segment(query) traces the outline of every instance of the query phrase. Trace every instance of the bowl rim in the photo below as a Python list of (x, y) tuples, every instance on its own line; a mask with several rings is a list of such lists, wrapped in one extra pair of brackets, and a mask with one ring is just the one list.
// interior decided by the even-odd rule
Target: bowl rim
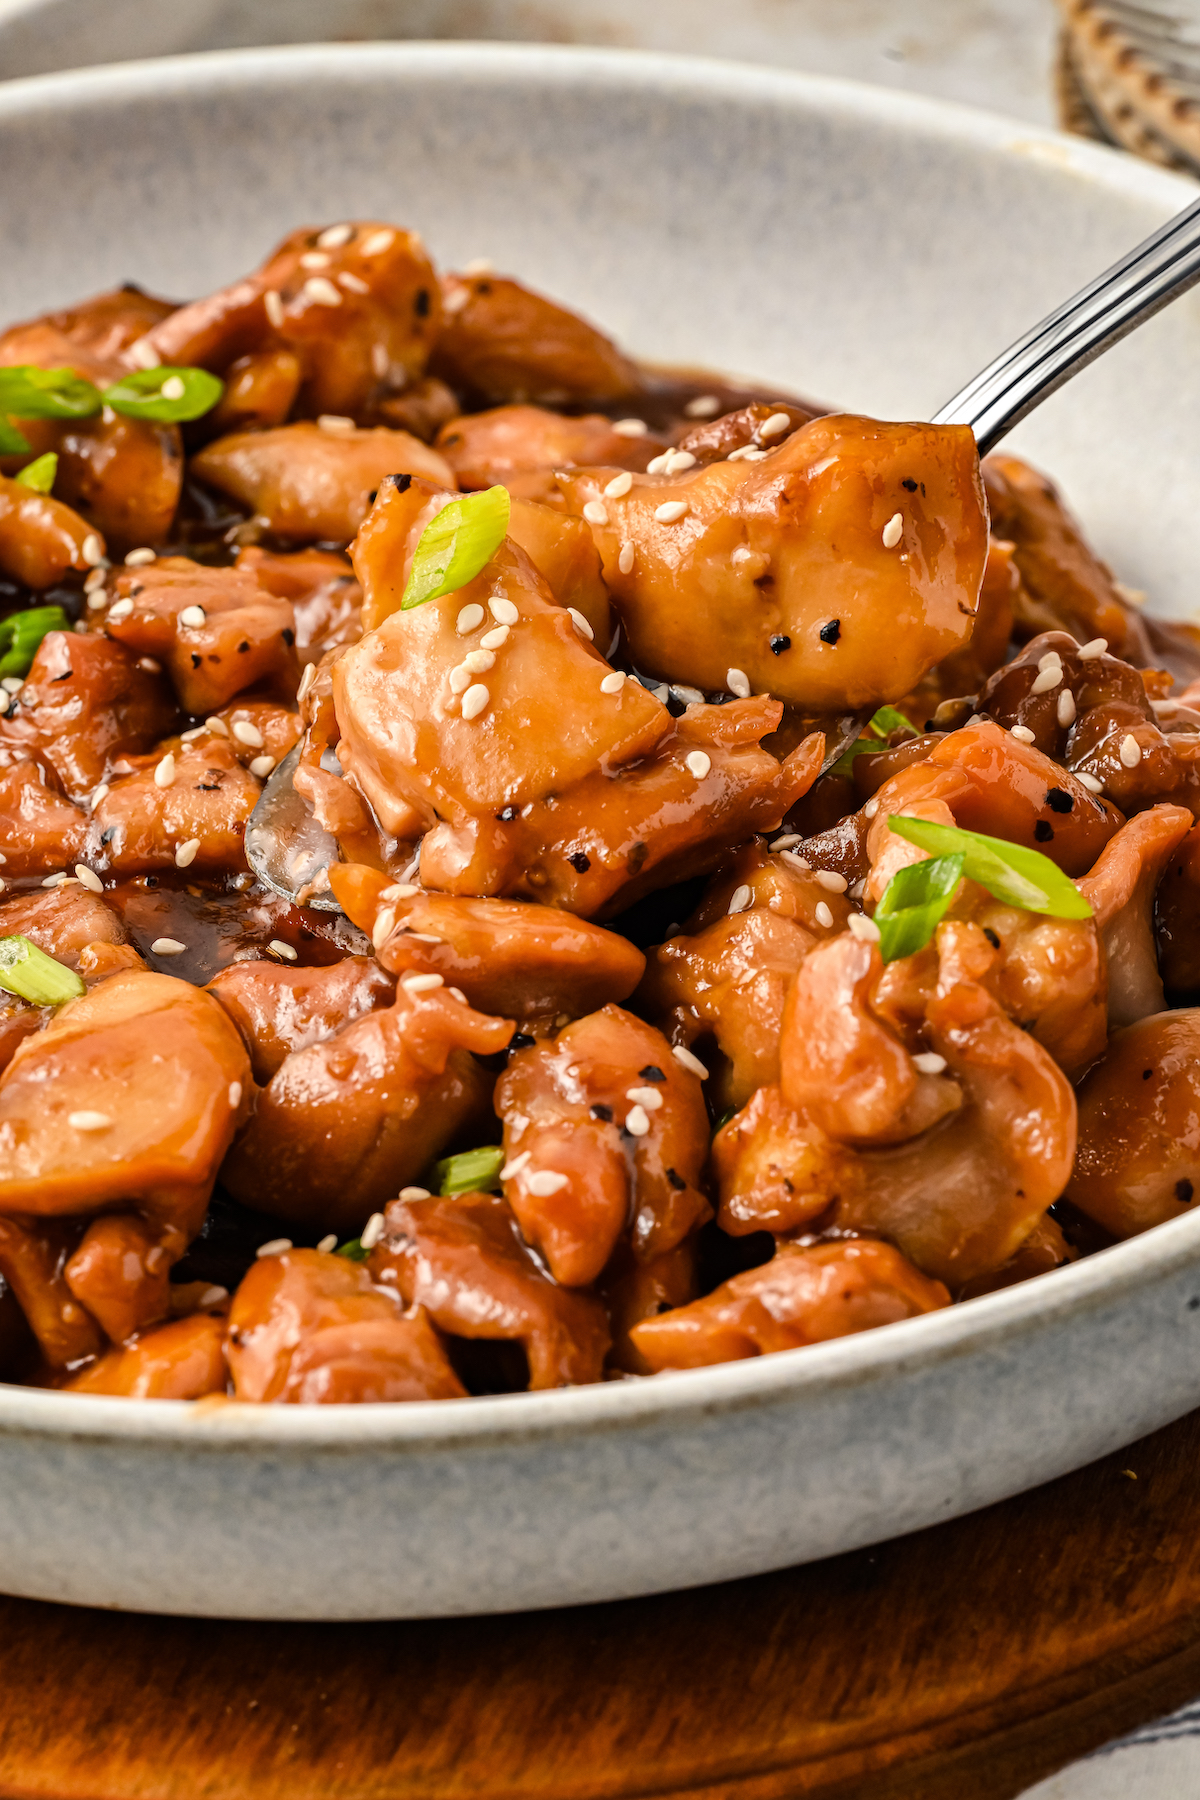
[[(830, 1342), (710, 1367), (561, 1390), (416, 1403), (298, 1407), (134, 1399), (0, 1385), (0, 1438), (62, 1436), (84, 1441), (155, 1440), (198, 1450), (301, 1452), (387, 1447), (395, 1452), (479, 1448), (672, 1424), (695, 1426), (709, 1416), (784, 1405), (933, 1370), (968, 1355), (999, 1354), (1011, 1342), (1095, 1313), (1196, 1268), (1200, 1303), (1200, 1217), (1199, 1213), (1172, 1220), (1055, 1272), (1054, 1283), (1027, 1282), (921, 1317)], [(1113, 194), (1173, 212), (1195, 198), (1195, 183), (1114, 149), (960, 104), (859, 82), (707, 57), (569, 46), (458, 42), (388, 41), (221, 50), (67, 70), (0, 83), (0, 129), (55, 112), (252, 89), (401, 81), (618, 89), (863, 119), (905, 133), (937, 137), (1005, 157), (1034, 156)]]

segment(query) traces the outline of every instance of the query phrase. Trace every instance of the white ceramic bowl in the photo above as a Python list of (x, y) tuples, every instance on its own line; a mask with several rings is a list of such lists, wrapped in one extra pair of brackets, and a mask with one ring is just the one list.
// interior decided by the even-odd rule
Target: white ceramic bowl
[[(722, 366), (890, 416), (924, 416), (1020, 330), (1193, 196), (1192, 185), (1100, 149), (931, 102), (750, 68), (604, 53), (461, 46), (376, 47), (221, 54), (14, 83), (0, 91), (0, 318), (30, 314), (125, 277), (183, 296), (229, 280), (295, 224), (367, 213), (416, 225), (443, 264), (481, 254), (588, 311), (644, 356)], [(1200, 1217), (1186, 1217), (1048, 1278), (915, 1321), (818, 1347), (714, 1369), (559, 1393), (405, 1406), (204, 1409), (0, 1388), (0, 1589), (51, 1599), (196, 1614), (334, 1619), (482, 1612), (617, 1597), (746, 1574), (860, 1545), (961, 1513), (1057, 1475), (1167, 1422), (1200, 1401)], [(1194, 610), (1200, 509), (1200, 303), (1191, 298), (1162, 316), (1059, 394), (1014, 440), (1062, 479), (1102, 549), (1168, 613)]]

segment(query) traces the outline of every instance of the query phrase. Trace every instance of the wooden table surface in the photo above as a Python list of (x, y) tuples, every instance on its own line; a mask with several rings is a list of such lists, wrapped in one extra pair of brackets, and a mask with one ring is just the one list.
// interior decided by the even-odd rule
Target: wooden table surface
[(485, 1620), (325, 1626), (172, 1620), (0, 1599), (0, 1795), (78, 1800), (598, 1800), (629, 1796), (762, 1800), (804, 1795), (829, 1800), (1005, 1800), (1074, 1756), (1200, 1693), (1200, 1412), (1087, 1470), (958, 1522), (793, 1571), (641, 1601)]

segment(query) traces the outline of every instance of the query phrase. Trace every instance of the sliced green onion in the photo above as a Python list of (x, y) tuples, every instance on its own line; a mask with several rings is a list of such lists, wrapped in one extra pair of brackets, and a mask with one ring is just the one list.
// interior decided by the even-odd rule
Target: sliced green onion
[(134, 418), (166, 422), (186, 422), (200, 417), (211, 410), (221, 398), (225, 386), (220, 379), (206, 370), (192, 367), (164, 367), (132, 371), (105, 389), (102, 396), (103, 402), (117, 412)]
[(61, 606), (52, 605), (13, 613), (0, 622), (0, 676), (25, 676), (29, 671), (35, 654), (43, 639), (50, 631), (69, 629), (69, 621)]
[(880, 950), (885, 963), (914, 954), (927, 944), (950, 905), (964, 873), (965, 857), (960, 853), (927, 860), (901, 868), (892, 878), (873, 916), (880, 933)]
[(888, 705), (877, 710), (870, 722), (871, 727), (882, 737), (886, 737), (896, 730), (904, 730), (916, 737), (920, 734), (918, 729), (907, 717), (894, 707)]
[(876, 711), (865, 730), (874, 733), (875, 737), (861, 736), (850, 746), (830, 769), (831, 774), (850, 774), (855, 760), (860, 754), (875, 753), (887, 747), (886, 739), (894, 730), (903, 729), (915, 736), (921, 735), (915, 726), (896, 707), (884, 706)]
[(1091, 918), (1092, 908), (1074, 883), (1050, 859), (1038, 851), (1000, 839), (951, 826), (901, 815), (888, 817), (891, 829), (902, 837), (935, 855), (960, 854), (964, 857), (964, 874), (1004, 903), (1036, 913), (1066, 918)]
[(459, 589), (481, 572), (502, 542), (509, 526), (510, 498), (507, 488), (497, 485), (486, 490), (467, 494), (447, 504), (424, 529), (415, 552), (401, 604), (405, 611)]
[(713, 1121), (711, 1133), (713, 1139), (736, 1115), (738, 1108), (730, 1107), (724, 1111)]
[(86, 985), (77, 974), (46, 954), (24, 935), (0, 937), (0, 988), (35, 1005), (56, 1006), (87, 993)]
[(28, 454), (32, 448), (27, 438), (6, 418), (0, 413), (0, 455), (8, 456)]
[(15, 477), (17, 483), (41, 494), (50, 494), (57, 474), (58, 458), (56, 452), (47, 452), (24, 467)]
[(352, 1262), (365, 1262), (371, 1253), (362, 1244), (360, 1238), (354, 1238), (339, 1246), (334, 1253)]
[(93, 383), (80, 376), (71, 368), (42, 369), (32, 364), (0, 368), (0, 413), (21, 418), (71, 419), (89, 417), (100, 411), (102, 403), (100, 392)]
[(503, 1147), (487, 1146), (449, 1157), (435, 1164), (432, 1174), (434, 1188), (439, 1195), (447, 1196), (468, 1192), (486, 1192), (493, 1188), (506, 1159)]

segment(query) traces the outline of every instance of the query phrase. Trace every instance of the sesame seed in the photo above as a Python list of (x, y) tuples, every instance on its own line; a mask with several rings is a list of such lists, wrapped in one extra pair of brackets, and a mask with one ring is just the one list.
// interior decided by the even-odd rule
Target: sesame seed
[(124, 598), (115, 602), (109, 611), (108, 616), (109, 621), (120, 621), (128, 617), (134, 609), (134, 601), (130, 598)]
[(832, 912), (826, 902), (820, 900), (815, 907), (815, 916), (817, 923), (823, 927), (828, 928), (832, 926), (834, 921)]
[(489, 651), (494, 651), (502, 647), (509, 637), (511, 628), (507, 625), (500, 625), (491, 629), (481, 637), (480, 644), (483, 649)]
[[(90, 611), (99, 611), (106, 605), (106, 597), (101, 588), (96, 588), (87, 594), (87, 606)], [(104, 571), (95, 571), (103, 577)]]
[(249, 772), (257, 778), (265, 780), (271, 773), (275, 766), (275, 760), (270, 754), (264, 754), (251, 760), (248, 766)]
[(755, 461), (764, 460), (767, 453), (751, 444), (741, 446), (730, 451), (726, 459), (728, 461)]
[(229, 1084), (228, 1093), (228, 1103), (231, 1109), (235, 1109), (240, 1105), (243, 1095), (243, 1088), (240, 1081), (235, 1080)]
[(802, 841), (798, 833), (788, 833), (777, 838), (768, 846), (772, 852), (779, 852), (791, 848)]
[(719, 397), (709, 394), (695, 397), (685, 405), (684, 410), (685, 416), (692, 418), (710, 418), (716, 416), (720, 409), (721, 403)]
[(1058, 699), (1056, 711), (1057, 722), (1062, 727), (1068, 727), (1075, 721), (1077, 710), (1074, 694), (1068, 689), (1064, 689)]
[(1058, 651), (1052, 649), (1039, 658), (1038, 665), (1039, 672), (1053, 666), (1061, 667), (1061, 656)]
[(589, 500), (582, 509), (582, 516), (586, 522), (599, 526), (608, 525), (609, 517), (607, 510), (600, 500)]
[(375, 1212), (369, 1218), (360, 1235), (360, 1243), (364, 1249), (371, 1250), (376, 1246), (384, 1235), (385, 1225), (385, 1220), (382, 1212)]
[(100, 783), (92, 792), (89, 802), (90, 807), (93, 809), (101, 803), (107, 796), (109, 792), (109, 784), (105, 783)]
[(1060, 664), (1049, 664), (1039, 672), (1031, 686), (1030, 691), (1031, 695), (1038, 695), (1051, 691), (1062, 684), (1063, 678), (1063, 671)]
[(629, 438), (635, 438), (647, 435), (648, 427), (645, 421), (637, 418), (630, 417), (615, 421), (612, 426), (613, 432), (617, 435)]
[(266, 948), (271, 952), (287, 961), (297, 962), (297, 952), (294, 947), (280, 939), (272, 939)]
[(730, 898), (727, 910), (728, 915), (733, 915), (745, 910), (752, 904), (752, 888), (747, 884), (740, 884), (733, 892)]
[(1119, 749), (1119, 758), (1124, 767), (1131, 769), (1138, 766), (1142, 758), (1143, 753), (1140, 745), (1132, 733), (1127, 733), (1122, 740)]
[(200, 1297), (199, 1304), (201, 1308), (213, 1306), (229, 1298), (229, 1290), (222, 1285), (214, 1284), (206, 1288), (204, 1292)]
[(474, 674), (486, 673), (494, 666), (496, 659), (494, 653), (487, 649), (480, 648), (471, 651), (463, 658), (463, 666)]
[(407, 976), (402, 980), (401, 984), (407, 993), (414, 994), (430, 992), (444, 985), (444, 976), (434, 973), (426, 973)]
[(626, 683), (626, 674), (621, 671), (612, 671), (601, 680), (600, 687), (602, 692), (609, 695), (614, 695), (620, 693)]
[(490, 704), (490, 694), (488, 688), (480, 683), (475, 683), (468, 688), (463, 696), (461, 704), (461, 715), (464, 720), (472, 720), (479, 716)]
[(138, 658), (137, 666), (144, 671), (153, 674), (158, 674), (162, 672), (162, 666), (156, 659), (146, 656)]
[(1035, 733), (1029, 728), (1020, 724), (1012, 726), (1010, 735), (1019, 742), (1032, 745), (1035, 741)]
[(337, 274), (336, 279), (338, 284), (350, 292), (357, 295), (367, 295), (370, 291), (369, 284), (360, 277), (349, 271), (343, 270)]
[(749, 679), (745, 672), (737, 668), (732, 667), (727, 670), (726, 683), (728, 690), (738, 697), (746, 698), (750, 696), (751, 686)]
[(70, 880), (65, 872), (58, 872), (47, 877), (42, 880), (41, 884), (43, 888), (47, 888), (58, 887)]
[(467, 1004), (467, 997), (463, 991), (457, 987), (450, 987), (447, 990), (451, 997), (463, 1004)]
[(587, 619), (578, 609), (568, 606), (567, 611), (576, 630), (589, 641), (594, 641), (594, 633)]
[(616, 499), (626, 496), (631, 490), (633, 477), (631, 472), (626, 470), (611, 479), (605, 486), (603, 490), (605, 497)]
[(769, 416), (758, 429), (758, 437), (763, 440), (780, 435), (789, 430), (791, 423), (789, 413), (778, 411)]
[(456, 621), (456, 630), (461, 636), (474, 631), (483, 622), (485, 615), (483, 606), (478, 603), (470, 603), (459, 610)]
[(647, 1135), (650, 1129), (650, 1118), (645, 1108), (641, 1104), (632, 1106), (623, 1124), (631, 1136), (640, 1137)]
[(1103, 656), (1107, 650), (1108, 646), (1107, 638), (1099, 637), (1079, 647), (1076, 653), (1079, 660), (1094, 660)]
[(161, 937), (154, 940), (150, 946), (151, 953), (160, 956), (172, 956), (184, 953), (188, 947), (183, 943), (170, 937)]
[(936, 1052), (924, 1052), (913, 1056), (912, 1060), (915, 1068), (922, 1074), (935, 1075), (942, 1073), (947, 1066), (946, 1059)]
[(814, 872), (816, 881), (828, 891), (841, 894), (845, 892), (848, 884), (845, 876), (833, 871), (819, 869)]
[(332, 1253), (337, 1247), (337, 1233), (329, 1233), (318, 1242), (316, 1246), (317, 1251), (323, 1253)]
[(903, 516), (897, 511), (889, 520), (883, 529), (882, 540), (884, 548), (891, 549), (898, 545), (903, 535)]
[(206, 611), (200, 605), (189, 605), (181, 610), (179, 617), (180, 624), (187, 628), (196, 629), (203, 627), (207, 621)]
[(499, 1173), (499, 1179), (506, 1180), (513, 1178), (521, 1172), (529, 1163), (533, 1154), (529, 1151), (525, 1151), (505, 1163)]
[(304, 668), (297, 690), (296, 698), (299, 703), (306, 697), (316, 678), (316, 666), (313, 662)]
[(698, 780), (702, 780), (709, 774), (711, 767), (711, 758), (707, 753), (698, 750), (689, 753), (685, 759), (685, 765), (690, 773)]
[(235, 720), (231, 728), (233, 738), (245, 746), (259, 749), (263, 748), (264, 740), (261, 730), (251, 722), (246, 720)]
[(200, 841), (197, 837), (183, 842), (177, 847), (174, 860), (177, 867), (186, 868), (194, 861), (200, 847)]
[(176, 774), (176, 764), (173, 752), (167, 752), (161, 759), (154, 770), (153, 777), (155, 785), (162, 789), (168, 788), (173, 784)]
[(689, 1049), (682, 1045), (673, 1045), (672, 1054), (682, 1067), (702, 1079), (707, 1079), (709, 1072), (707, 1068)]
[(655, 509), (654, 516), (657, 521), (666, 524), (675, 523), (684, 517), (688, 510), (687, 502), (677, 500), (665, 502)]
[(327, 277), (314, 276), (305, 281), (302, 292), (303, 296), (313, 304), (334, 307), (341, 305), (342, 296), (336, 286)]
[(361, 253), (366, 256), (373, 256), (382, 254), (391, 247), (396, 237), (396, 230), (388, 228), (384, 228), (369, 234), (360, 246)]
[(156, 552), (148, 547), (139, 547), (128, 552), (124, 559), (125, 565), (131, 567), (146, 566), (156, 560)]
[(229, 727), (219, 716), (211, 715), (204, 720), (206, 728), (210, 731), (223, 736), (229, 737)]
[(104, 545), (99, 535), (93, 532), (86, 535), (80, 548), (80, 556), (85, 564), (95, 567), (102, 563), (104, 559)]
[(329, 434), (347, 437), (355, 434), (356, 428), (354, 420), (348, 416), (329, 414), (320, 414), (317, 419), (317, 424), (319, 429)]
[(548, 1198), (560, 1191), (568, 1185), (569, 1178), (561, 1173), (549, 1170), (540, 1170), (528, 1176), (525, 1185), (531, 1195), (541, 1198)]
[(648, 462), (646, 472), (654, 476), (665, 472), (668, 463), (672, 454), (670, 450), (665, 450), (654, 457)]
[[(316, 240), (319, 247), (324, 250), (340, 248), (351, 240), (355, 234), (353, 225), (341, 221), (322, 231)], [(387, 235), (389, 242), (394, 234), (389, 232)]]
[(90, 570), (83, 583), (84, 592), (90, 596), (105, 585), (106, 577), (106, 570), (101, 567), (95, 567)]
[(284, 309), (281, 296), (278, 291), (268, 290), (264, 297), (264, 308), (269, 322), (273, 328), (277, 330), (281, 329), (284, 323)]
[(616, 564), (621, 574), (627, 575), (631, 573), (634, 565), (635, 549), (632, 541), (626, 540), (621, 546)]
[(114, 1120), (108, 1115), (98, 1111), (82, 1110), (68, 1113), (68, 1124), (75, 1130), (87, 1132), (111, 1129)]
[(470, 291), (464, 287), (456, 287), (443, 295), (443, 311), (446, 316), (453, 317), (467, 305), (470, 298)]
[(161, 396), (169, 400), (175, 401), (183, 398), (186, 390), (182, 377), (178, 375), (171, 375), (162, 382), (160, 390)]
[(694, 454), (685, 450), (676, 450), (668, 454), (664, 467), (664, 472), (669, 475), (681, 473), (696, 466), (697, 460)]
[(379, 951), (390, 936), (396, 926), (396, 916), (394, 908), (385, 906), (380, 910), (375, 919), (371, 933), (372, 943), (375, 950)]
[(699, 689), (677, 683), (672, 683), (669, 692), (688, 705), (703, 702), (705, 696)]
[(494, 272), (494, 264), (491, 258), (484, 256), (471, 259), (463, 265), (463, 273), (472, 277), (484, 276)]
[(82, 885), (90, 891), (97, 893), (103, 893), (103, 883), (98, 875), (86, 865), (80, 863), (75, 866), (75, 875)]
[(382, 890), (379, 897), (382, 901), (391, 902), (413, 897), (421, 891), (417, 884), (400, 882), (392, 885)]
[(501, 596), (490, 598), (488, 603), (489, 609), (494, 619), (500, 624), (513, 625), (517, 623), (519, 615), (516, 605), (510, 600)]
[(464, 693), (471, 684), (471, 673), (464, 663), (458, 665), (451, 670), (447, 680), (452, 693), (458, 695)]
[(1075, 771), (1075, 777), (1084, 788), (1095, 796), (1102, 793), (1104, 785), (1102, 781), (1087, 771)]
[(143, 338), (136, 341), (128, 347), (126, 354), (129, 360), (142, 369), (151, 369), (160, 365), (161, 359), (154, 347)]
[(860, 941), (871, 943), (879, 943), (881, 934), (878, 927), (873, 920), (861, 913), (851, 913), (847, 921), (847, 926), (853, 936)]
[(285, 1253), (293, 1248), (293, 1241), (289, 1238), (281, 1237), (266, 1241), (257, 1248), (256, 1255), (258, 1259)]
[(642, 1106), (647, 1113), (652, 1112), (661, 1108), (663, 1104), (663, 1098), (661, 1093), (657, 1088), (648, 1086), (640, 1086), (626, 1090), (626, 1098)]

